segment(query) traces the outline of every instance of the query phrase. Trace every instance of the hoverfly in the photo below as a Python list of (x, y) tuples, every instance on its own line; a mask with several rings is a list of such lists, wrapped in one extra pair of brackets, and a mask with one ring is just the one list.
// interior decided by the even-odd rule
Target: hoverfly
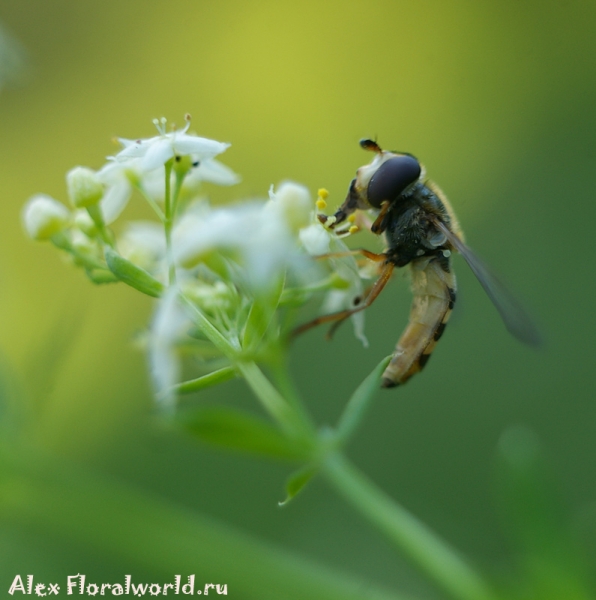
[(417, 159), (410, 154), (385, 151), (373, 140), (365, 139), (360, 142), (361, 147), (376, 154), (371, 163), (360, 168), (350, 185), (346, 199), (333, 216), (319, 215), (320, 221), (333, 229), (357, 210), (378, 209), (378, 214), (370, 229), (375, 235), (385, 234), (387, 249), (379, 255), (364, 249), (353, 251), (379, 263), (380, 275), (365, 297), (353, 308), (320, 317), (296, 329), (296, 334), (322, 323), (334, 322), (331, 332), (349, 316), (370, 306), (378, 296), (389, 280), (395, 267), (410, 266), (413, 297), (409, 321), (397, 344), (391, 360), (382, 376), (382, 386), (388, 388), (402, 384), (425, 366), (436, 344), (443, 333), (455, 303), (457, 287), (451, 263), (451, 253), (456, 250), (463, 256), (498, 311), (508, 331), (524, 344), (537, 345), (540, 341), (540, 334), (523, 308), (497, 278), (463, 241), (462, 231), (449, 201), (436, 184), (426, 179), (424, 169)]

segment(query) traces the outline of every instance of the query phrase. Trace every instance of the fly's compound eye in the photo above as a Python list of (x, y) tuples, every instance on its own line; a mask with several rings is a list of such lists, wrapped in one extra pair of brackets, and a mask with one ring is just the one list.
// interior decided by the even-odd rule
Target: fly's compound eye
[(407, 155), (399, 155), (391, 158), (385, 161), (376, 171), (372, 176), (368, 185), (367, 192), (367, 198), (370, 205), (376, 208), (380, 208), (382, 203), (386, 200), (391, 201), (401, 194), (406, 188), (417, 180), (421, 173), (421, 168), (419, 163), (414, 157)]

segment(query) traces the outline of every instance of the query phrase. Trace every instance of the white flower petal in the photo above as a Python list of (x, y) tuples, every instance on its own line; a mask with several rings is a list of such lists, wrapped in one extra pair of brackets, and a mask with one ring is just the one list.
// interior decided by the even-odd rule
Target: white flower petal
[(227, 166), (215, 159), (207, 158), (200, 160), (198, 157), (199, 165), (193, 169), (185, 179), (185, 185), (192, 185), (203, 181), (220, 185), (233, 185), (237, 183), (241, 180), (240, 176)]
[(149, 146), (146, 151), (141, 163), (142, 168), (147, 171), (154, 169), (165, 164), (168, 160), (174, 156), (174, 150), (170, 140), (164, 136)]
[(142, 140), (132, 141), (119, 139), (120, 143), (126, 144), (123, 150), (116, 154), (115, 159), (119, 161), (131, 158), (138, 158), (144, 156), (150, 144), (150, 140)]
[(100, 203), (100, 207), (102, 212), (105, 224), (109, 225), (115, 221), (120, 215), (126, 206), (132, 193), (132, 187), (126, 178), (108, 187)]
[(173, 137), (172, 144), (176, 155), (186, 155), (195, 154), (202, 158), (211, 158), (225, 151), (230, 145), (230, 144), (191, 135), (184, 134)]
[(314, 256), (325, 254), (330, 252), (331, 235), (329, 233), (321, 224), (314, 223), (299, 231), (299, 239), (302, 244), (309, 255)]
[(157, 308), (150, 331), (148, 349), (150, 370), (155, 390), (159, 401), (166, 410), (173, 410), (176, 398), (175, 393), (172, 392), (172, 387), (179, 381), (180, 367), (176, 343), (189, 325), (189, 320), (178, 301), (178, 289), (173, 285), (163, 298), (159, 300)]

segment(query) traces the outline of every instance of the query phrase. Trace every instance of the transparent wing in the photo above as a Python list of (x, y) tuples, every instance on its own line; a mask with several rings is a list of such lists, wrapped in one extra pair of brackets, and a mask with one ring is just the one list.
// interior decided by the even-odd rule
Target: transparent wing
[(519, 302), (498, 278), (494, 275), (480, 258), (464, 243), (439, 219), (433, 219), (435, 225), (441, 231), (464, 258), (498, 311), (508, 331), (521, 342), (534, 346), (540, 345), (542, 341), (541, 335), (526, 311)]

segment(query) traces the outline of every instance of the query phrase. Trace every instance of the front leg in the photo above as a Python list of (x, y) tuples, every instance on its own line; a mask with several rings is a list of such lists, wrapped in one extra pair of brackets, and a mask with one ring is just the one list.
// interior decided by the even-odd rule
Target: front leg
[(386, 200), (382, 202), (380, 213), (372, 224), (370, 228), (371, 232), (377, 235), (384, 233), (387, 228), (388, 224), (388, 219), (386, 219), (387, 214), (389, 209), (391, 205), (391, 201)]
[(358, 209), (370, 208), (363, 204), (356, 188), (356, 177), (351, 183), (345, 200), (333, 216), (329, 216), (321, 214), (317, 216), (321, 223), (332, 229), (344, 221), (353, 213)]

